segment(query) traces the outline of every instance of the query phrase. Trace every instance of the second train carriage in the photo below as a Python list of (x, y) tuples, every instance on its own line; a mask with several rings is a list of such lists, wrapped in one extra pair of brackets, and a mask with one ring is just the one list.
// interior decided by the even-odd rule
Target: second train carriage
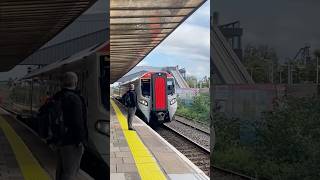
[(9, 95), (6, 101), (6, 108), (17, 113), (20, 119), (40, 135), (44, 131), (43, 124), (35, 118), (38, 110), (47, 98), (60, 90), (60, 78), (62, 74), (68, 71), (74, 71), (78, 76), (78, 84), (77, 88), (85, 99), (88, 111), (88, 120), (87, 118), (89, 137), (89, 144), (85, 151), (83, 159), (82, 166), (90, 175), (96, 179), (104, 179), (108, 178), (110, 153), (109, 148), (110, 127), (109, 110), (110, 106), (109, 101), (109, 62), (109, 57), (101, 53), (97, 52), (100, 46), (62, 61), (44, 67), (29, 74), (17, 82), (11, 87)]
[(130, 84), (134, 84), (137, 97), (138, 104), (137, 111), (141, 116), (143, 120), (151, 125), (157, 125), (167, 121), (171, 121), (172, 120), (177, 109), (177, 96), (175, 90), (175, 84), (174, 77), (170, 74), (166, 72), (146, 72), (139, 75), (126, 82), (120, 84), (119, 94), (121, 98), (129, 90)]

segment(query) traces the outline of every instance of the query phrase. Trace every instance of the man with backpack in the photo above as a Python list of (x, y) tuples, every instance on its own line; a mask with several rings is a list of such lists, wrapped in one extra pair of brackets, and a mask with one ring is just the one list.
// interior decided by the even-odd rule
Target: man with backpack
[(87, 122), (86, 123), (87, 115), (86, 106), (83, 98), (76, 90), (77, 83), (78, 79), (76, 73), (72, 72), (68, 72), (63, 75), (63, 77), (61, 81), (62, 85), (62, 89), (53, 96), (49, 103), (50, 104), (48, 109), (49, 113), (49, 129), (51, 136), (47, 143), (53, 143), (57, 147), (57, 151), (58, 159), (56, 171), (56, 180), (70, 180), (77, 179), (77, 174), (80, 168), (80, 164), (82, 156), (84, 152), (84, 146), (87, 142), (88, 135)]
[(128, 109), (128, 118), (127, 116), (128, 128), (130, 130), (134, 130), (134, 128), (132, 126), (133, 117), (134, 117), (136, 111), (137, 103), (137, 97), (136, 93), (134, 89), (134, 84), (130, 84), (130, 88), (126, 93), (124, 97), (125, 99), (125, 105)]

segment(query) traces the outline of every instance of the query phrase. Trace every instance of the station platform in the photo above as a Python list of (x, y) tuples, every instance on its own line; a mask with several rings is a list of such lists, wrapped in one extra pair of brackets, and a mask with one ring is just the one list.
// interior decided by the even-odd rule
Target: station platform
[(174, 180), (209, 180), (208, 176), (188, 159), (165, 140), (143, 121), (135, 116), (133, 122), (134, 131), (129, 131), (127, 125), (126, 113), (124, 107), (117, 100), (111, 100), (112, 109), (110, 108), (110, 126), (111, 131), (110, 142), (110, 160), (111, 180), (136, 180), (140, 179), (147, 180), (161, 180), (165, 179)]
[[(14, 116), (0, 108), (0, 176), (0, 180), (51, 180), (55, 179), (56, 153), (38, 136), (28, 127), (21, 122), (14, 118)], [(91, 180), (91, 177), (81, 170), (78, 175), (77, 179), (82, 180)]]

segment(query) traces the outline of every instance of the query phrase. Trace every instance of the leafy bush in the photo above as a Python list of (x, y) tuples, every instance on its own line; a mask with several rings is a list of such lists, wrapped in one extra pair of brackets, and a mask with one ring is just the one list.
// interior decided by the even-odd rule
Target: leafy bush
[(248, 149), (244, 147), (236, 146), (228, 146), (230, 147), (224, 150), (225, 151), (218, 150), (213, 152), (214, 161), (210, 161), (215, 163), (213, 164), (226, 169), (230, 169), (235, 171), (237, 172), (249, 174), (253, 176), (254, 176), (256, 169), (257, 165), (254, 157), (251, 151)]
[(241, 144), (239, 134), (239, 120), (225, 117), (223, 114), (213, 113), (213, 122), (215, 126), (216, 134), (216, 142), (213, 161), (216, 165), (240, 172), (262, 179), (273, 179), (278, 180), (289, 179), (295, 180), (302, 179), (315, 180), (320, 178), (320, 99), (316, 98), (300, 98), (290, 97), (282, 99), (280, 104), (275, 107), (273, 111), (263, 112), (261, 120), (254, 125), (256, 133), (255, 141), (251, 143)]
[(211, 123), (210, 122), (210, 100), (209, 95), (205, 94), (199, 94), (193, 98), (193, 102), (191, 106), (186, 106), (178, 97), (178, 108), (176, 114), (184, 117), (191, 120), (198, 121), (207, 124)]
[[(320, 143), (320, 100), (316, 98), (297, 98), (291, 97), (283, 100), (283, 105), (275, 108), (274, 111), (264, 113), (262, 121), (256, 126), (257, 132), (258, 133), (256, 153), (262, 165), (265, 162), (273, 162), (279, 165), (278, 177), (282, 179), (318, 179), (320, 175), (320, 149), (319, 151)], [(270, 171), (264, 174), (274, 174), (271, 168)]]

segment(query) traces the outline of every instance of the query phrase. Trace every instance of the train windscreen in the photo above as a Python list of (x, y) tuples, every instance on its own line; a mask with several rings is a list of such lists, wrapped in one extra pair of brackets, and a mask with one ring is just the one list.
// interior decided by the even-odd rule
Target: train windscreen
[(168, 78), (167, 81), (167, 94), (170, 95), (174, 94), (175, 92), (174, 79), (172, 78)]
[(150, 96), (150, 79), (141, 79), (141, 86), (142, 96)]

